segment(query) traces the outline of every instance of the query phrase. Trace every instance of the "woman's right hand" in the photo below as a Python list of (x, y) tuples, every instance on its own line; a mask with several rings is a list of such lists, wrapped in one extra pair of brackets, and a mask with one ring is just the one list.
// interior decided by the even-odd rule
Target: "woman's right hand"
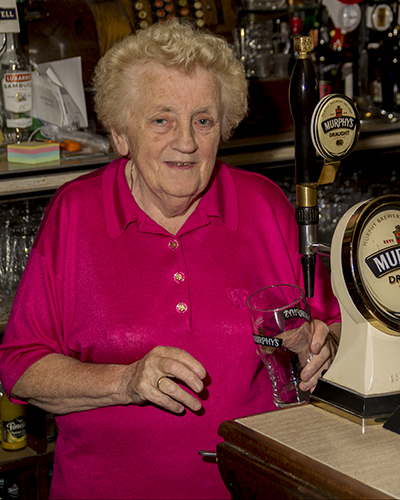
[(197, 393), (202, 392), (204, 385), (202, 381), (206, 377), (206, 372), (203, 366), (187, 352), (176, 347), (157, 346), (140, 360), (126, 367), (123, 379), (123, 390), (132, 403), (140, 405), (149, 402), (155, 404), (175, 413), (182, 413), (186, 407), (194, 411), (200, 410), (202, 406), (199, 401), (177, 383), (181, 382)]

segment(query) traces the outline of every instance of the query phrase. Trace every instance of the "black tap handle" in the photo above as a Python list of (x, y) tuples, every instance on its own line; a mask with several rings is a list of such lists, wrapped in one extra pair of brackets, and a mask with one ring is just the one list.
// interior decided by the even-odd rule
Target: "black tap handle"
[(295, 129), (295, 178), (296, 184), (309, 184), (318, 182), (319, 173), (316, 170), (316, 153), (311, 136), (311, 121), (313, 112), (319, 100), (318, 82), (315, 70), (312, 61), (308, 58), (308, 53), (312, 48), (311, 37), (294, 37), (294, 50), (298, 53), (298, 57), (292, 72), (289, 90), (289, 97), (291, 113), (294, 121)]
[(319, 216), (317, 202), (317, 184), (320, 172), (317, 172), (316, 163), (316, 152), (311, 135), (311, 124), (313, 112), (319, 100), (318, 82), (312, 61), (308, 57), (308, 52), (313, 49), (310, 37), (294, 37), (294, 49), (299, 54), (291, 76), (289, 92), (290, 107), (295, 127), (295, 177), (297, 198), (296, 218), (299, 229), (299, 249), (303, 271), (305, 291), (307, 297), (312, 297), (314, 293), (314, 284), (316, 257), (312, 244), (317, 242), (317, 226)]

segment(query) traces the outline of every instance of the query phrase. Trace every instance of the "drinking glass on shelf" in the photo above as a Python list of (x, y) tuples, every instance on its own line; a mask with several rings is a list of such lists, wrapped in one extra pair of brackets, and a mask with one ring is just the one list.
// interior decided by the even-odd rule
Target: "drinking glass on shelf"
[(10, 218), (8, 213), (4, 210), (0, 215), (0, 324), (6, 321), (8, 317), (8, 292), (7, 294), (9, 272), (11, 255), (10, 240), (9, 236), (10, 228)]
[(11, 224), (9, 237), (10, 241), (10, 262), (6, 284), (6, 314), (10, 314), (15, 295), (24, 271), (34, 239), (35, 233), (30, 225), (18, 222), (17, 223)]
[(49, 199), (40, 199), (38, 200), (30, 199), (10, 202), (0, 202), (0, 323), (6, 323), (8, 319), (17, 289), (36, 235), (41, 221), (44, 215), (45, 207)]
[(300, 404), (308, 400), (309, 392), (300, 391), (300, 372), (312, 357), (310, 347), (313, 334), (313, 326), (309, 309), (303, 290), (298, 285), (281, 284), (263, 288), (250, 295), (248, 302), (253, 328), (253, 336), (257, 351), (266, 366), (272, 383), (274, 402), (280, 408)]

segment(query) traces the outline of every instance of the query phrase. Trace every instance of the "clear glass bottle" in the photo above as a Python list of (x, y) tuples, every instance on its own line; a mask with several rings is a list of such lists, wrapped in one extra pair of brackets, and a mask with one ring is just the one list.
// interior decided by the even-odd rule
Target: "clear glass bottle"
[(18, 33), (6, 33), (6, 49), (0, 60), (1, 91), (3, 123), (2, 128), (5, 143), (18, 142), (22, 142), (28, 139), (30, 134), (30, 128), (32, 125), (32, 91), (31, 70), (30, 65), (20, 45)]

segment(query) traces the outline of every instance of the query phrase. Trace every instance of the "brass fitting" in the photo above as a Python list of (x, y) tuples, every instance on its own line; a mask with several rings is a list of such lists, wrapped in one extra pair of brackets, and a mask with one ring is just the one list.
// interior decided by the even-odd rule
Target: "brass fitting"
[(307, 185), (303, 184), (296, 184), (296, 198), (298, 207), (313, 207), (317, 205), (317, 184), (311, 184)]

